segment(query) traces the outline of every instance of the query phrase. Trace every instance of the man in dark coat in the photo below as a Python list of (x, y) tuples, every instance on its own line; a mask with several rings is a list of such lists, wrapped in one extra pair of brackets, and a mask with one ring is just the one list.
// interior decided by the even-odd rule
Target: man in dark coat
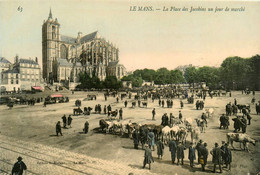
[(69, 125), (71, 129), (71, 124), (73, 119), (72, 119), (71, 115), (69, 115), (68, 120), (68, 127)]
[(229, 144), (225, 143), (225, 148), (226, 146), (225, 151), (225, 155), (226, 161), (225, 159), (226, 169), (227, 167), (230, 172), (231, 170), (232, 155), (231, 151), (228, 147), (228, 145)]
[(155, 116), (156, 112), (155, 113), (155, 108), (153, 108), (152, 113), (152, 117), (153, 115), (152, 120), (155, 120)]
[(119, 120), (120, 120), (124, 119), (122, 118), (123, 112), (122, 108), (120, 108), (119, 113)]
[(143, 130), (145, 129), (140, 128), (139, 135), (140, 141), (142, 145), (142, 149), (144, 149), (144, 144), (146, 143), (147, 139), (147, 135), (145, 131)]
[(201, 151), (200, 163), (202, 166), (202, 171), (205, 171), (205, 166), (207, 165), (208, 151), (207, 147), (207, 143), (204, 143), (204, 146), (202, 146)]
[(213, 158), (212, 161), (214, 164), (214, 166), (213, 173), (217, 172), (216, 171), (216, 167), (218, 164), (220, 171), (221, 174), (222, 172), (222, 155), (223, 151), (218, 147), (218, 143), (215, 143), (215, 148), (210, 152)]
[(22, 157), (18, 157), (17, 160), (18, 160), (14, 165), (12, 169), (11, 175), (22, 175), (24, 170), (27, 170), (27, 168), (26, 164), (22, 161)]
[(89, 126), (89, 122), (87, 120), (84, 125), (84, 129), (83, 130), (86, 135), (88, 132)]
[(128, 103), (126, 99), (124, 103), (124, 104), (126, 108)]
[(154, 162), (152, 155), (152, 152), (146, 143), (145, 147), (144, 160), (143, 164), (143, 168), (145, 168), (146, 164), (149, 164), (149, 169), (151, 169), (151, 163)]
[(247, 119), (246, 121), (245, 116), (242, 116), (241, 122), (242, 132), (242, 133), (246, 133), (247, 123)]
[(165, 126), (168, 126), (169, 122), (169, 118), (166, 112), (165, 115)]
[(222, 166), (225, 161), (226, 159), (225, 155), (226, 156), (225, 154), (226, 150), (225, 141), (222, 141), (222, 146), (219, 148), (224, 152), (221, 153), (222, 161)]
[(197, 144), (195, 148), (196, 148), (198, 157), (198, 164), (200, 164), (201, 150), (203, 148), (202, 141), (201, 139)]
[(63, 127), (66, 128), (66, 119), (67, 121), (65, 113), (63, 117), (62, 116), (63, 123)]
[(149, 131), (147, 135), (148, 144), (150, 149), (153, 148), (154, 151), (154, 142), (155, 136), (153, 132), (151, 131)]
[(239, 116), (237, 116), (237, 117), (232, 119), (234, 122), (234, 130), (235, 128), (234, 132), (236, 132), (240, 131), (240, 127), (241, 123)]
[(184, 106), (184, 105), (181, 99), (180, 104), (182, 110)]
[(251, 124), (251, 120), (252, 118), (248, 112), (246, 115), (247, 116), (248, 124), (249, 126)]
[(181, 111), (179, 111), (179, 118), (181, 121), (183, 117)]
[(163, 99), (162, 101), (162, 107), (164, 107), (164, 105), (165, 101)]
[(176, 152), (177, 148), (176, 142), (172, 139), (171, 140), (169, 143), (169, 150), (171, 153), (172, 164), (174, 164), (176, 156)]
[(107, 108), (105, 104), (104, 107), (104, 114), (106, 114)]
[(61, 137), (62, 135), (60, 122), (59, 120), (56, 125), (56, 133), (57, 137), (60, 132)]
[(161, 119), (162, 120), (161, 124), (162, 126), (166, 126), (165, 123), (165, 115), (164, 113)]
[(195, 151), (195, 150), (192, 143), (190, 143), (189, 151), (188, 158), (190, 161), (190, 167), (193, 167), (194, 165), (194, 160), (196, 160)]
[(164, 149), (164, 145), (161, 140), (158, 140), (157, 145), (157, 151), (158, 159), (160, 159), (160, 156), (162, 160)]
[(205, 121), (206, 125), (207, 128), (207, 122), (206, 115), (203, 111), (201, 118), (201, 119)]
[(133, 137), (134, 147), (136, 149), (138, 149), (139, 139), (139, 135), (137, 130), (135, 130), (132, 136)]
[(177, 164), (178, 166), (181, 158), (181, 163), (183, 166), (184, 152), (185, 148), (181, 142), (179, 142), (177, 148), (177, 158), (178, 162), (177, 160)]

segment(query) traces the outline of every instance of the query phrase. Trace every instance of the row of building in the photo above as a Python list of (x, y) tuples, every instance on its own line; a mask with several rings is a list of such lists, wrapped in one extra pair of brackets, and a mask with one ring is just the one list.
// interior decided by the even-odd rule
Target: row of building
[(0, 83), (1, 87), (1, 92), (9, 91), (13, 91), (18, 92), (24, 90), (31, 90), (31, 88), (37, 86), (43, 88), (43, 82), (41, 70), (40, 66), (38, 63), (38, 59), (36, 58), (34, 59), (36, 60), (19, 58), (20, 57), (16, 56), (14, 62), (15, 63), (12, 63), (5, 58), (3, 57), (0, 58), (0, 70), (1, 76)]

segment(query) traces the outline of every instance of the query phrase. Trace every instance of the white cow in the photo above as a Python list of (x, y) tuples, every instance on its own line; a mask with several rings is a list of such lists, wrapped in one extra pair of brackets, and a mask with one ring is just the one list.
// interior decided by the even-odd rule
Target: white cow
[(227, 139), (229, 144), (230, 142), (232, 147), (234, 150), (233, 141), (238, 142), (240, 142), (240, 147), (242, 150), (241, 143), (242, 143), (244, 147), (244, 150), (250, 151), (248, 149), (248, 143), (252, 143), (255, 147), (257, 141), (249, 136), (250, 135), (239, 133), (227, 133)]

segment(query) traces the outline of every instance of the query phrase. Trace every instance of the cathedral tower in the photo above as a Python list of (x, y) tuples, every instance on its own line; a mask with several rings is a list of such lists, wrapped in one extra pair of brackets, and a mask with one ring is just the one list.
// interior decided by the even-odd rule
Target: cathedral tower
[(60, 30), (59, 32), (60, 25), (58, 22), (57, 17), (55, 20), (53, 19), (51, 9), (50, 10), (50, 11), (48, 19), (46, 21), (44, 20), (42, 27), (42, 56), (43, 74), (43, 78), (49, 82), (53, 79), (53, 61), (58, 58), (59, 58), (59, 50), (60, 34)]

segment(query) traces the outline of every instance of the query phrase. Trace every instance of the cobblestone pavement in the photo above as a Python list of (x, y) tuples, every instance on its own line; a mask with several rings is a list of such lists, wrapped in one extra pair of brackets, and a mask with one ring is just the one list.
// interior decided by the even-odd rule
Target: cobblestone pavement
[(130, 167), (126, 165), (100, 159), (94, 158), (76, 153), (35, 143), (31, 143), (0, 135), (0, 174), (10, 174), (12, 167), (16, 160), (18, 156), (22, 157), (28, 168), (27, 175), (68, 175), (97, 174), (127, 174), (131, 173), (136, 174), (153, 174), (146, 170), (138, 169)]

